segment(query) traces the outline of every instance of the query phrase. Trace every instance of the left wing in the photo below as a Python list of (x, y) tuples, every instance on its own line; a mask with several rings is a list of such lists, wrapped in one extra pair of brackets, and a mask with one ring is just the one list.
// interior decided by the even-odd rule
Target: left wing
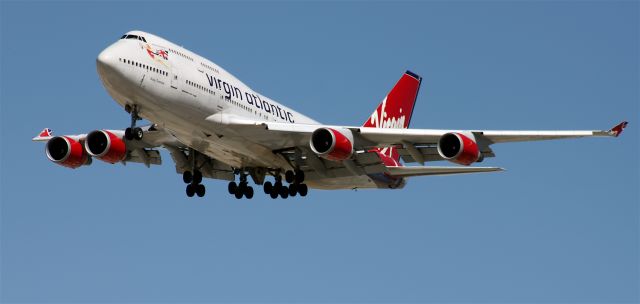
[(472, 139), (477, 145), (482, 157), (491, 157), (495, 156), (490, 146), (496, 143), (532, 141), (587, 137), (618, 137), (627, 125), (626, 121), (620, 123), (608, 130), (556, 131), (504, 131), (482, 130), (451, 130), (429, 129), (400, 129), (301, 124), (253, 121), (248, 119), (226, 114), (218, 113), (206, 119), (217, 126), (222, 125), (226, 130), (230, 130), (239, 136), (268, 147), (275, 151), (299, 147), (309, 147), (312, 135), (315, 131), (323, 128), (335, 130), (341, 133), (347, 133), (348, 137), (353, 138), (353, 150), (358, 151), (366, 151), (373, 148), (395, 147), (405, 162), (419, 162), (445, 160), (438, 149), (438, 145), (446, 134), (459, 134)]

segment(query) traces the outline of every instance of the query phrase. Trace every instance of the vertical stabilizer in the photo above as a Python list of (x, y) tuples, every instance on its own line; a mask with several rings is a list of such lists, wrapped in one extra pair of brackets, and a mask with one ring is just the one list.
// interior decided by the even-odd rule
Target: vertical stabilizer
[[(382, 128), (393, 128), (404, 129), (408, 128), (410, 122), (420, 86), (422, 77), (407, 70), (405, 73), (387, 95), (369, 118), (363, 125), (363, 127)], [(399, 155), (395, 148), (380, 148), (375, 150), (390, 159), (383, 159), (386, 166), (399, 166)]]

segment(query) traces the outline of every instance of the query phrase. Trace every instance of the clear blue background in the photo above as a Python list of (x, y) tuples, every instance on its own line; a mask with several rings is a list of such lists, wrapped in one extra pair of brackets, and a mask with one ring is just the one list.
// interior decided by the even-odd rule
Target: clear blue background
[[(639, 142), (639, 3), (635, 1), (544, 2), (424, 2), (384, 3), (201, 2), (73, 3), (3, 2), (1, 6), (1, 302), (187, 302), (191, 301), (256, 302), (639, 302)], [(107, 94), (96, 75), (95, 56), (126, 31), (142, 29), (179, 43), (223, 66), (258, 91), (326, 123), (354, 125), (365, 120), (406, 68), (425, 77), (411, 125), (415, 128), (524, 129), (606, 129), (624, 118), (631, 122), (623, 137), (495, 145), (497, 157), (484, 163), (508, 168), (505, 173), (463, 176), (414, 178), (402, 191), (312, 191), (308, 197), (274, 201), (261, 194), (251, 200), (238, 201), (226, 193), (226, 182), (206, 180), (207, 196), (203, 199), (187, 199), (183, 184), (166, 152), (163, 166), (148, 169), (141, 165), (110, 165), (99, 162), (73, 171), (48, 162), (42, 144), (29, 141), (45, 126), (60, 134), (84, 133), (97, 128), (126, 128), (129, 117)]]

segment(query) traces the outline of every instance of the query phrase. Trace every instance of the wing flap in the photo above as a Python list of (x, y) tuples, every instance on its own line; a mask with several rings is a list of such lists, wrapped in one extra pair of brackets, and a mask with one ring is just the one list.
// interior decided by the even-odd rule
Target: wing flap
[(409, 167), (388, 167), (386, 168), (389, 174), (393, 176), (400, 177), (426, 176), (433, 175), (444, 175), (463, 174), (474, 173), (495, 172), (504, 171), (504, 168), (494, 167), (444, 167), (422, 166), (411, 166)]

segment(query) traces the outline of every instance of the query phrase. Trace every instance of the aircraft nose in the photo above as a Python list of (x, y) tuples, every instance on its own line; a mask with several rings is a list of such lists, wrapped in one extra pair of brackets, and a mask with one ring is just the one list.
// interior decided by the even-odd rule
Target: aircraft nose
[(96, 60), (97, 66), (99, 70), (103, 70), (109, 68), (113, 69), (115, 64), (114, 59), (113, 52), (111, 51), (111, 47), (109, 47), (102, 51), (98, 56)]

